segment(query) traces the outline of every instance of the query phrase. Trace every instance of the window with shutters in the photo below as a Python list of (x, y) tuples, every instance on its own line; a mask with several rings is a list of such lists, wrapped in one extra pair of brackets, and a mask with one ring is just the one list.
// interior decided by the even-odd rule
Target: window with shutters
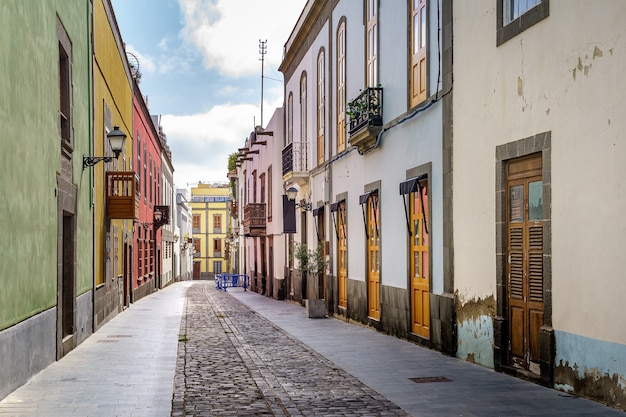
[(267, 175), (267, 191), (268, 195), (267, 200), (267, 214), (268, 222), (272, 222), (272, 168), (271, 164), (268, 168)]
[(222, 230), (222, 218), (221, 214), (214, 214), (213, 217), (213, 233), (222, 233), (221, 228)]
[(136, 175), (138, 180), (137, 195), (138, 193), (141, 197), (141, 182), (143, 178), (141, 174), (141, 142), (141, 138), (138, 130), (136, 135), (137, 139), (137, 148), (136, 152), (137, 158), (136, 164), (137, 168)]
[(266, 174), (262, 172), (259, 176), (260, 188), (260, 203), (265, 203), (266, 195)]
[(303, 72), (300, 82), (300, 141), (306, 144), (308, 135), (307, 134), (307, 77), (305, 72)]
[(198, 233), (200, 231), (201, 217), (199, 214), (193, 214), (192, 217), (192, 226), (194, 230), (193, 231), (194, 233)]
[(325, 67), (324, 50), (322, 49), (319, 53), (317, 63), (317, 161), (318, 165), (323, 164), (325, 157)]
[(366, 48), (367, 58), (366, 73), (367, 87), (378, 87), (378, 68), (377, 64), (378, 52), (378, 0), (367, 0), (366, 5), (366, 14), (367, 18), (366, 23)]
[(410, 79), (411, 83), (410, 92), (410, 105), (413, 107), (425, 101), (427, 96), (427, 9), (426, 0), (411, 0), (411, 70)]
[(216, 257), (221, 257), (221, 252), (222, 243), (221, 239), (217, 238), (213, 240), (213, 256)]
[(293, 93), (289, 92), (287, 108), (287, 134), (286, 141), (285, 145), (292, 143), (293, 143)]
[(337, 52), (337, 72), (336, 76), (337, 80), (337, 110), (337, 154), (345, 150), (346, 142), (346, 88), (345, 84), (346, 74), (346, 25), (345, 20), (342, 20), (337, 31), (337, 44), (336, 48)]
[(71, 153), (73, 145), (72, 140), (72, 120), (71, 116), (72, 110), (72, 96), (71, 63), (72, 59), (71, 52), (71, 42), (61, 22), (57, 20), (58, 56), (58, 70), (59, 98), (59, 124), (58, 122), (59, 134), (62, 141), (63, 149)]
[(138, 231), (137, 256), (138, 272), (138, 279), (142, 279), (140, 278), (144, 275), (143, 266), (144, 268), (143, 261), (143, 249), (144, 243), (142, 233), (143, 228), (139, 226)]

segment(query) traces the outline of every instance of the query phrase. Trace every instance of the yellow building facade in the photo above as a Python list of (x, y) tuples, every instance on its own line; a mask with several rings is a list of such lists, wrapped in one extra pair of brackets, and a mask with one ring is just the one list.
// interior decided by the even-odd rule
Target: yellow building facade
[(110, 0), (99, 0), (94, 2), (94, 43), (93, 66), (94, 81), (93, 147), (91, 155), (108, 156), (113, 155), (106, 135), (116, 126), (127, 135), (124, 148), (118, 159), (114, 159), (110, 162), (101, 162), (90, 168), (93, 187), (92, 204), (94, 208), (94, 275), (96, 289), (94, 311), (94, 327), (99, 327), (119, 312), (121, 308), (120, 293), (123, 289), (124, 269), (124, 250), (127, 236), (132, 236), (133, 220), (114, 220), (107, 217), (106, 212), (107, 189), (106, 182), (106, 173), (116, 171), (132, 171), (132, 123), (133, 97), (132, 80), (121, 36), (119, 32)]
[(228, 182), (218, 183), (200, 183), (191, 189), (192, 230), (195, 247), (193, 275), (195, 279), (213, 279), (215, 275), (226, 271), (227, 263), (225, 259), (227, 230), (230, 220), (229, 204), (230, 200), (230, 190)]

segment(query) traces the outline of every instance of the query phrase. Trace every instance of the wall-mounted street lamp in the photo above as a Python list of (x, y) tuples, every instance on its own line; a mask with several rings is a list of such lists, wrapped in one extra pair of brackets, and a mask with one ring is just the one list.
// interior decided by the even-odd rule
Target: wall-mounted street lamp
[(112, 150), (115, 156), (83, 156), (83, 170), (96, 164), (101, 161), (110, 162), (115, 158), (116, 159), (118, 158), (123, 149), (125, 140), (127, 136), (124, 132), (120, 130), (118, 126), (114, 126), (114, 129), (107, 134), (108, 139)]
[(289, 201), (294, 201), (295, 206), (300, 208), (306, 211), (311, 211), (312, 209), (312, 203), (308, 202), (303, 199), (298, 202), (295, 201), (298, 193), (297, 189), (293, 187), (290, 187), (290, 188), (286, 190), (286, 194)]
[(169, 206), (155, 206), (153, 213), (153, 223), (143, 223), (144, 228), (147, 229), (151, 226), (155, 226), (155, 231), (159, 229), (163, 225), (169, 222)]

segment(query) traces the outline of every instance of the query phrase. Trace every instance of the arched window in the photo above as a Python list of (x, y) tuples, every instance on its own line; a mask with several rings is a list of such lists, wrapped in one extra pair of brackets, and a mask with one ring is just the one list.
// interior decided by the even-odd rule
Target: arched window
[(325, 157), (325, 64), (324, 51), (323, 49), (318, 53), (317, 66), (317, 164), (319, 165), (323, 164)]
[(337, 148), (337, 154), (345, 150), (346, 134), (346, 99), (345, 95), (346, 89), (345, 83), (346, 73), (346, 28), (345, 19), (340, 22), (337, 32), (336, 46), (337, 56), (337, 73), (336, 77), (337, 91)]

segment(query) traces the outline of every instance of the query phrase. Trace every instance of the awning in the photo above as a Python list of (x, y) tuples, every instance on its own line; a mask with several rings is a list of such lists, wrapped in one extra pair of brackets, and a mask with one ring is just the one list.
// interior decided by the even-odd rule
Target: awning
[(313, 218), (323, 214), (324, 210), (324, 206), (319, 206), (321, 207), (314, 208), (312, 211)]
[(400, 195), (404, 195), (418, 191), (418, 183), (428, 177), (428, 174), (423, 174), (419, 176), (411, 179), (410, 179), (399, 184), (399, 189)]
[(337, 240), (339, 240), (339, 236), (336, 215), (333, 213), (337, 213), (340, 205), (346, 200), (342, 199), (336, 202), (332, 203), (331, 202), (330, 209), (331, 215), (333, 219), (333, 221), (335, 228)]
[(337, 202), (331, 203), (330, 208), (330, 212), (337, 212), (340, 204), (346, 200), (344, 199), (338, 201)]
[[(412, 234), (411, 227), (409, 219), (409, 210), (407, 206), (407, 202), (404, 196), (408, 194), (417, 192), (422, 208), (422, 213), (424, 213), (424, 204), (420, 182), (428, 178), (428, 174), (426, 173), (417, 177), (410, 179), (399, 184), (399, 190), (400, 194), (403, 198), (404, 207), (406, 220), (407, 230), (409, 237), (413, 235)], [(427, 221), (424, 217), (424, 229), (426, 234), (428, 234), (428, 230)]]
[[(362, 207), (363, 218), (366, 238), (367, 237), (369, 240), (369, 236), (367, 226), (367, 222), (365, 210), (365, 206), (362, 206), (369, 201), (370, 196), (379, 194), (378, 193), (378, 189), (373, 189), (375, 190), (371, 190), (364, 194), (359, 196), (359, 203)], [(376, 223), (375, 228), (376, 226), (376, 232), (378, 237), (378, 227), (377, 223)], [(376, 218), (374, 218), (376, 222)], [(374, 204), (373, 201), (372, 204)]]
[(368, 192), (364, 194), (359, 196), (359, 204), (362, 205), (368, 201), (369, 197), (373, 194), (377, 194), (378, 192), (377, 188), (373, 190), (369, 191)]
[(339, 206), (345, 201), (347, 200), (343, 199), (342, 200), (336, 201), (335, 202), (330, 204), (330, 214), (333, 218), (333, 222), (335, 225), (335, 233), (337, 236), (337, 240), (339, 240), (339, 230), (337, 227), (337, 221), (336, 214), (339, 210)]

